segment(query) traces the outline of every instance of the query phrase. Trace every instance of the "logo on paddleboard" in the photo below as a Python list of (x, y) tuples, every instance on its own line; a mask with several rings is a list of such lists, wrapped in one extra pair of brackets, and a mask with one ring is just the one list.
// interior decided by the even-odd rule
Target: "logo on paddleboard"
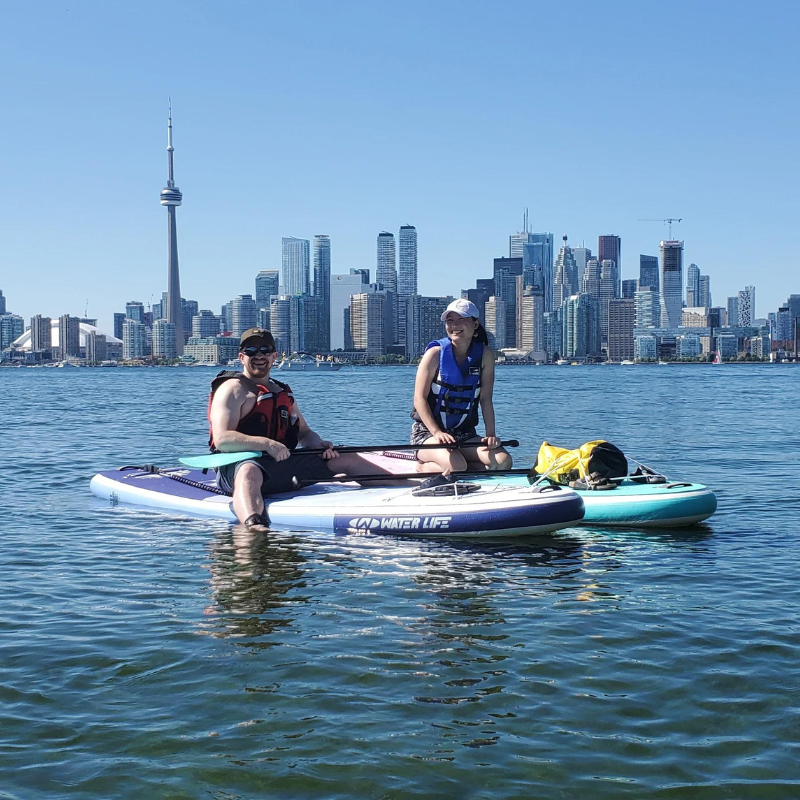
[(361, 534), (380, 531), (441, 531), (450, 529), (451, 516), (428, 516), (424, 517), (410, 516), (383, 516), (381, 517), (359, 517), (350, 519), (345, 526), (348, 533)]

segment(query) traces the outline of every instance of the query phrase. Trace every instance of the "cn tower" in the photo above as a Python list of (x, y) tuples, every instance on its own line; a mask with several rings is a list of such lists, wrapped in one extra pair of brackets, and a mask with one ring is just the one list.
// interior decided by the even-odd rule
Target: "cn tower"
[(165, 319), (174, 325), (177, 355), (182, 356), (184, 343), (183, 318), (180, 285), (177, 243), (176, 216), (176, 207), (182, 204), (182, 194), (174, 184), (171, 103), (170, 99), (168, 118), (168, 178), (167, 185), (161, 192), (161, 204), (167, 207), (168, 215), (168, 281), (166, 310)]

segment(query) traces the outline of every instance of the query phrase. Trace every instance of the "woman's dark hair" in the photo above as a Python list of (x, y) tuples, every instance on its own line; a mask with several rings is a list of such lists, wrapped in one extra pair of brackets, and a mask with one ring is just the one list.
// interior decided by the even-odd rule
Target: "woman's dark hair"
[(483, 345), (488, 346), (489, 344), (488, 336), (482, 324), (478, 320), (476, 323), (476, 329), (473, 338)]

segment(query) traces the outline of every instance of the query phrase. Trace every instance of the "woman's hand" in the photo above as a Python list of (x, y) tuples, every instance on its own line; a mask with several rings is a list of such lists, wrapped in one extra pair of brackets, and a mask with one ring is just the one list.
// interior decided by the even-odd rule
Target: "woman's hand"
[(444, 431), (438, 431), (438, 432), (430, 434), (437, 444), (454, 444), (456, 441), (455, 437), (451, 434)]
[(495, 436), (488, 436), (482, 438), (482, 443), (489, 449), (496, 449), (500, 447), (501, 443), (499, 438)]

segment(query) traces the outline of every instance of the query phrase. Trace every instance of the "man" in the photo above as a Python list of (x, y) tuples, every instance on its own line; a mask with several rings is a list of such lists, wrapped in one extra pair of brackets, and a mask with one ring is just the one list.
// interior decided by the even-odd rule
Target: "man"
[[(338, 454), (330, 441), (324, 440), (307, 425), (289, 386), (269, 377), (276, 358), (276, 345), (270, 330), (252, 328), (242, 333), (238, 355), (243, 372), (222, 371), (212, 382), (208, 413), (210, 426), (210, 448), (218, 452), (261, 451), (268, 455), (220, 467), (217, 472), (218, 486), (233, 495), (233, 507), (239, 521), (252, 531), (269, 531), (269, 522), (265, 513), (264, 495), (292, 490), (294, 476), (301, 480), (327, 480), (334, 474), (373, 474), (385, 472), (356, 454)], [(323, 450), (321, 455), (294, 451), (298, 446)]]

